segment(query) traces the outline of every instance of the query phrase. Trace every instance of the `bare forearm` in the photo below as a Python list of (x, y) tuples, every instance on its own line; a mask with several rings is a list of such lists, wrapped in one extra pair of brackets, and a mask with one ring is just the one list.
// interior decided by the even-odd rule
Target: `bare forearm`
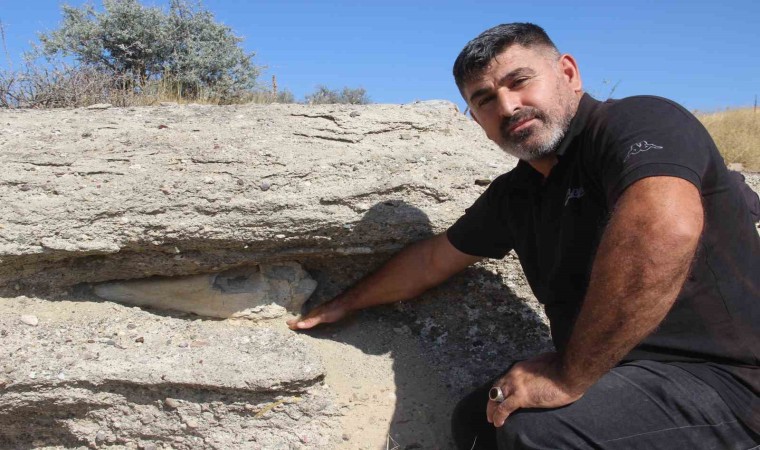
[[(620, 199), (620, 211), (613, 216), (597, 251), (588, 290), (568, 344), (562, 356), (560, 372), (568, 385), (582, 392), (613, 367), (629, 352), (658, 326), (672, 306), (687, 276), (698, 242), (702, 226), (702, 212), (698, 196), (695, 203), (671, 205), (667, 201), (657, 207), (660, 211), (651, 211), (652, 197), (658, 190), (652, 192), (634, 192)], [(690, 186), (680, 186), (687, 191), (696, 189)], [(679, 203), (677, 197), (673, 203)]]
[[(444, 281), (452, 275), (478, 259), (461, 254), (453, 257), (443, 249), (450, 246), (445, 235), (440, 235), (414, 244), (406, 248), (392, 258), (378, 270), (366, 277), (334, 300), (341, 303), (349, 310), (357, 310), (378, 305), (391, 303), (416, 297)], [(453, 263), (457, 258), (462, 260)]]
[(289, 328), (302, 330), (311, 328), (322, 323), (336, 322), (352, 311), (378, 305), (390, 303), (415, 297), (480, 259), (457, 250), (448, 240), (446, 236), (442, 234), (408, 247), (393, 257), (378, 270), (360, 281), (356, 285), (334, 299), (313, 309), (307, 315), (287, 321)]

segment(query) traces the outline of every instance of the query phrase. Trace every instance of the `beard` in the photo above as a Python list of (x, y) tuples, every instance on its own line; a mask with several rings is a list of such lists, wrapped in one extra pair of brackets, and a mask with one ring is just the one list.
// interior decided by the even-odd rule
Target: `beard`
[[(501, 137), (500, 147), (506, 152), (524, 161), (531, 161), (553, 153), (562, 141), (568, 130), (574, 114), (573, 102), (571, 98), (566, 96), (560, 96), (557, 110), (550, 112), (546, 112), (538, 108), (527, 106), (508, 118), (504, 119), (500, 127)], [(516, 132), (510, 132), (509, 129), (516, 124), (531, 119), (536, 119), (537, 123), (532, 124), (526, 128)]]

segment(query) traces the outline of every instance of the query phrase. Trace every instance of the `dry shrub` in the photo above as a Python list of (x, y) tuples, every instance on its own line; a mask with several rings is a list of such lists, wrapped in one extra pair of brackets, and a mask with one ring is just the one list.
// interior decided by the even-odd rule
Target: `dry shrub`
[(697, 116), (707, 129), (715, 141), (726, 163), (741, 163), (746, 170), (760, 171), (760, 113), (751, 108), (744, 109), (736, 109), (707, 114), (697, 114)]
[(61, 63), (46, 65), (28, 62), (24, 71), (0, 70), (0, 107), (13, 108), (50, 108), (83, 107), (98, 103), (109, 103), (116, 106), (144, 106), (155, 105), (161, 102), (216, 104), (267, 103), (293, 103), (293, 95), (287, 89), (276, 94), (266, 87), (256, 90), (243, 90), (236, 92), (228, 92), (223, 96), (211, 89), (196, 89), (191, 96), (183, 95), (186, 91), (181, 83), (164, 78), (155, 80), (137, 80), (132, 77), (102, 70), (91, 66), (82, 65), (74, 66)]

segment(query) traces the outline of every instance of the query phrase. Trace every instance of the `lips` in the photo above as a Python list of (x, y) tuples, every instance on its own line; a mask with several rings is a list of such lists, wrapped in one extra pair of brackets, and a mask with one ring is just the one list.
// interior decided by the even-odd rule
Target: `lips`
[(520, 131), (528, 127), (532, 122), (535, 118), (536, 117), (530, 117), (532, 118), (528, 118), (520, 120), (516, 123), (512, 125), (507, 128), (507, 133), (512, 133)]

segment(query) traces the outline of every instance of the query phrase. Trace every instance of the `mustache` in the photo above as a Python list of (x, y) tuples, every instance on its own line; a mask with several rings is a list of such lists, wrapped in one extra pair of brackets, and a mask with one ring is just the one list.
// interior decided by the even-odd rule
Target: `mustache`
[(502, 134), (507, 135), (510, 128), (519, 123), (528, 120), (536, 118), (545, 122), (546, 118), (545, 114), (537, 108), (531, 107), (526, 107), (509, 117), (503, 119), (500, 127)]

